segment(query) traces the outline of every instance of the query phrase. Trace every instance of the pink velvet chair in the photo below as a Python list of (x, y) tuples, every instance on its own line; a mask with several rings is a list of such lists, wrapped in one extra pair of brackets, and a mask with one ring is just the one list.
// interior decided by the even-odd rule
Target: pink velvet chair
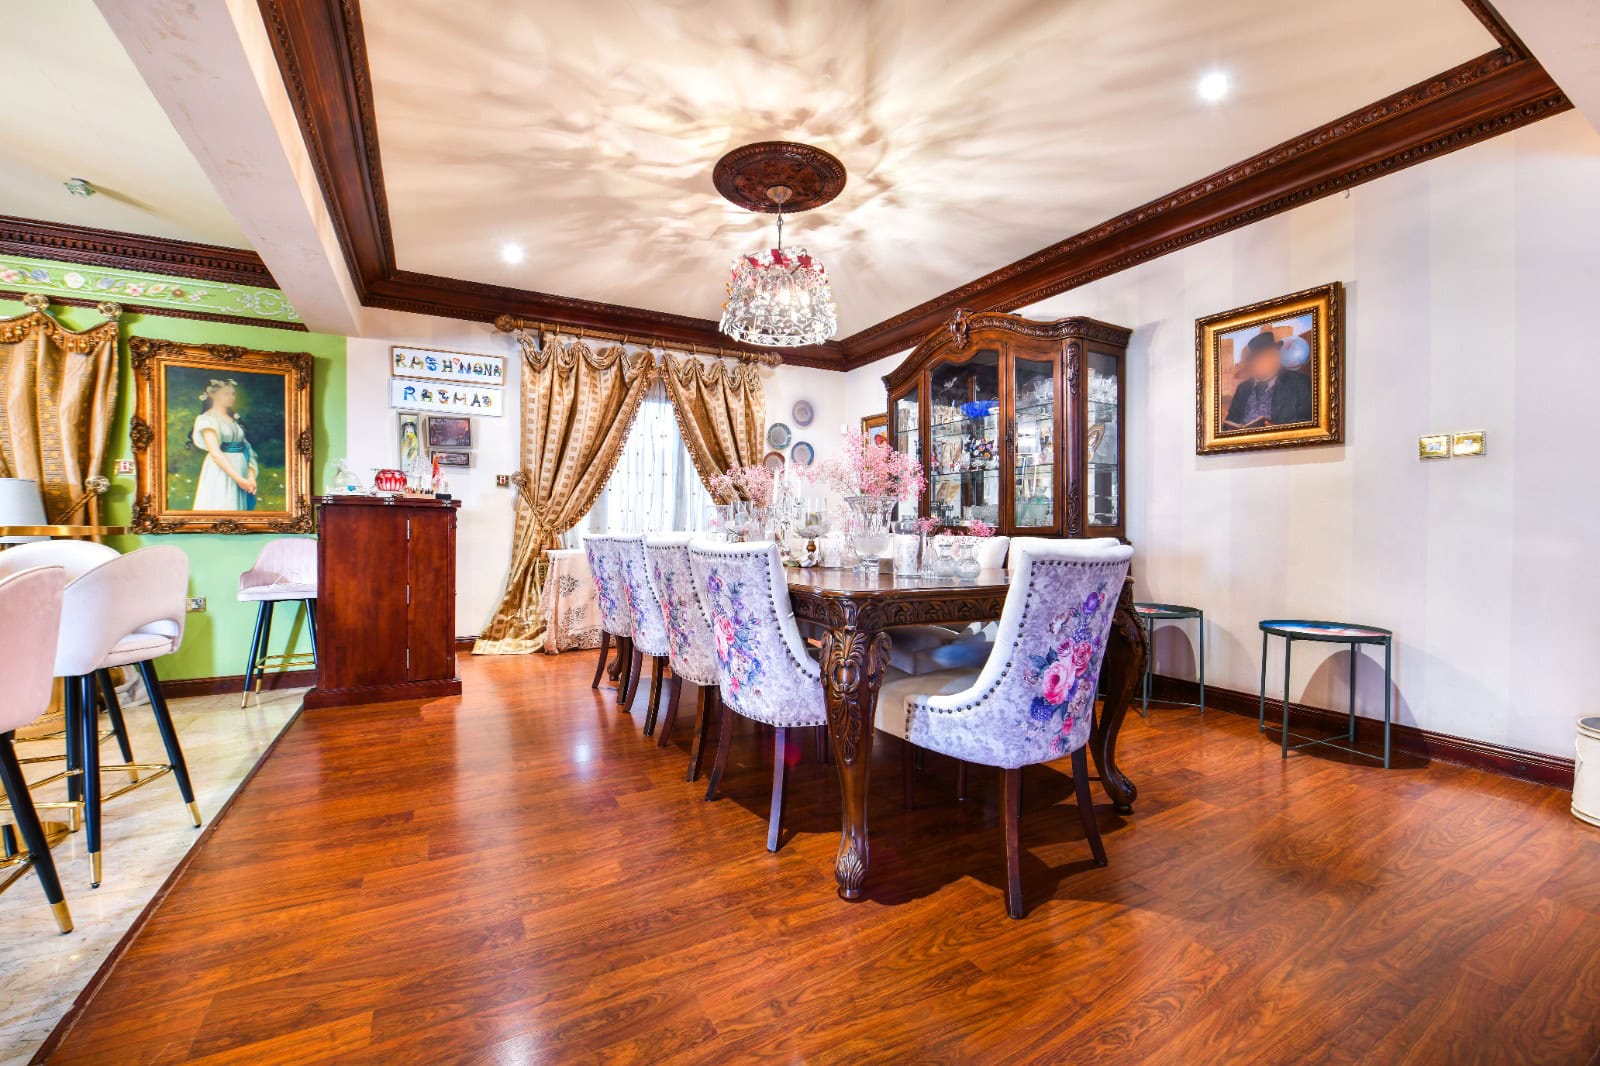
[[(34, 868), (61, 933), (71, 933), (73, 924), (47, 840), (13, 746), (14, 731), (38, 718), (49, 706), (66, 576), (60, 567), (44, 567), (21, 570), (0, 579), (0, 675), (6, 679), (4, 699), (0, 701), (0, 780), (11, 806), (11, 813), (28, 852), (26, 862)], [(20, 868), (6, 879), (5, 885), (22, 872)]]

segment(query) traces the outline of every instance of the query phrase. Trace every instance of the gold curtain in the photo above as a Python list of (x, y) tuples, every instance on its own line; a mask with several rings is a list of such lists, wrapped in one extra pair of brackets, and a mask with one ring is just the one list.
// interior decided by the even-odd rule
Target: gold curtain
[(99, 304), (99, 309), (109, 320), (79, 334), (66, 329), (46, 313), (47, 301), (34, 293), (24, 298), (33, 311), (0, 323), (0, 476), (30, 479), (39, 482), (49, 523), (92, 523), (98, 519), (98, 500), (86, 482), (102, 473), (116, 405), (118, 350), (117, 304)]
[(539, 607), (542, 589), (544, 551), (561, 546), (558, 538), (588, 513), (613, 472), (640, 404), (656, 375), (652, 355), (615, 346), (597, 354), (581, 339), (564, 346), (552, 342), (541, 351), (533, 334), (518, 334), (523, 350), (522, 412), (523, 416), (522, 469), (517, 475), (518, 495), (511, 570), (501, 603), (481, 639), (474, 644), (474, 654), (523, 654), (542, 651), (545, 626)]
[(685, 443), (698, 474), (709, 491), (711, 479), (733, 467), (760, 463), (763, 453), (765, 414), (764, 391), (757, 367), (750, 363), (728, 364), (666, 354), (663, 365), (665, 384)]

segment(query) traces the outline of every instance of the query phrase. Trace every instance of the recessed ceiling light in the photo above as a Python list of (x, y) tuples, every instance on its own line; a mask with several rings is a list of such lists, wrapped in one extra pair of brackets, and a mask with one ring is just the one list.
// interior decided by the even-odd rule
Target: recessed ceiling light
[(501, 246), (500, 257), (507, 264), (514, 265), (522, 262), (525, 256), (524, 248), (520, 244), (514, 243), (506, 243)]
[(1211, 71), (1202, 76), (1197, 85), (1197, 92), (1201, 99), (1209, 103), (1217, 103), (1227, 97), (1231, 89), (1231, 78), (1223, 71)]

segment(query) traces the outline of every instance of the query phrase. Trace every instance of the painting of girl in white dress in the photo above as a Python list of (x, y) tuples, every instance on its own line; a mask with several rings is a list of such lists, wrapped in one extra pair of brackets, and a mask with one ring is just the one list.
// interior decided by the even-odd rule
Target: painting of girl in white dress
[(211, 379), (200, 396), (201, 412), (195, 419), (190, 435), (190, 446), (205, 452), (191, 508), (197, 511), (251, 511), (255, 509), (259, 463), (237, 412), (237, 380), (231, 379)]
[(322, 430), (312, 420), (312, 403), (318, 360), (309, 352), (272, 351), (225, 344), (200, 344), (133, 335), (128, 343), (136, 406), (129, 419), (129, 438), (138, 474), (129, 529), (138, 533), (307, 533), (315, 531), (313, 464)]
[(167, 500), (170, 509), (210, 513), (246, 514), (285, 510), (284, 453), (285, 376), (175, 364), (167, 366)]

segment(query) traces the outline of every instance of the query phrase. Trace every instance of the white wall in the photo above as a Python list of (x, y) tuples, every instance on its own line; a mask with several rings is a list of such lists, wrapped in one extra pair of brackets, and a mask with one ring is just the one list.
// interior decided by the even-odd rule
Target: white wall
[[(1322, 617), (1393, 628), (1399, 721), (1436, 731), (1554, 754), (1571, 755), (1574, 725), (1600, 681), (1600, 615), (1589, 608), (1600, 587), (1600, 481), (1588, 437), (1600, 383), (1593, 317), (1600, 301), (1600, 136), (1570, 113), (1373, 182), (1026, 308), (1035, 319), (1087, 314), (1134, 328), (1129, 355), (1129, 525), (1140, 597), (1198, 605), (1209, 615), (1209, 681), (1253, 693), (1260, 678), (1260, 619), (1278, 616)], [(1336, 280), (1346, 284), (1346, 444), (1304, 449), (1197, 457), (1194, 445), (1194, 323), (1197, 317)], [(1300, 643), (1294, 658), (1292, 697), (1339, 710), (1346, 704), (1346, 658)], [(1486, 458), (1420, 462), (1415, 447), (1419, 434), (1472, 429), (1489, 433)], [(1157, 632), (1158, 670), (1192, 676), (1191, 638), (1176, 628)], [(1382, 715), (1381, 664), (1362, 664), (1357, 689), (1362, 714)], [(1281, 642), (1274, 642), (1269, 695), (1281, 691)]]
[(507, 363), (505, 415), (473, 418), (473, 466), (466, 469), (451, 468), (446, 471), (452, 494), (463, 502), (458, 516), (456, 632), (462, 635), (478, 635), (488, 623), (503, 591), (510, 560), (515, 489), (495, 487), (494, 475), (519, 470), (520, 396), (520, 352), (514, 339), (489, 325), (443, 318), (367, 309), (363, 322), (364, 336), (347, 339), (348, 449), (353, 471), (369, 486), (375, 469), (398, 465), (397, 413), (389, 407), (390, 347), (397, 343), (466, 353), (502, 355)]

